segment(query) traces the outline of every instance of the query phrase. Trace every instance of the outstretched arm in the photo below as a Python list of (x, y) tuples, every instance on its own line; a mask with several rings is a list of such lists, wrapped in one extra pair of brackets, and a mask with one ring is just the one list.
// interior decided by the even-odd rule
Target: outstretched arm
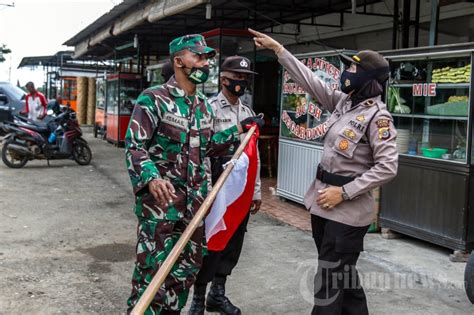
[(255, 35), (254, 40), (256, 46), (273, 50), (278, 57), (279, 62), (290, 74), (292, 79), (319, 102), (324, 108), (331, 112), (335, 109), (336, 106), (342, 99), (347, 98), (347, 95), (337, 90), (334, 90), (326, 86), (324, 82), (317, 78), (310, 69), (301, 62), (289, 52), (278, 42), (269, 36), (259, 32), (249, 29), (252, 34)]

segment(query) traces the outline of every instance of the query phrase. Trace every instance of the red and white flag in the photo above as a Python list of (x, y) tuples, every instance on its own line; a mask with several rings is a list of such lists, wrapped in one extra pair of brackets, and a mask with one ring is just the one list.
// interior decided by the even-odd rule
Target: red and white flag
[(205, 220), (206, 238), (208, 245), (208, 249), (214, 251), (220, 251), (224, 249), (235, 232), (250, 210), (254, 192), (258, 161), (257, 150), (258, 128), (251, 138), (244, 151), (238, 160), (229, 162), (230, 163), (235, 163), (233, 170), (218, 193), (211, 209)]

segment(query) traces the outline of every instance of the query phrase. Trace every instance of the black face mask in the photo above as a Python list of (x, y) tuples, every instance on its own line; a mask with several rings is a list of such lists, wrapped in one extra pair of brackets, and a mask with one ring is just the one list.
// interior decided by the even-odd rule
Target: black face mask
[(357, 71), (356, 73), (348, 72), (346, 69), (341, 75), (340, 81), (341, 85), (341, 91), (347, 94), (353, 91), (356, 93), (367, 84), (370, 80), (377, 80), (377, 77), (385, 73), (388, 73), (388, 68), (382, 68), (370, 70), (364, 70), (358, 67)]
[(238, 97), (244, 95), (245, 91), (245, 90), (248, 86), (248, 84), (247, 80), (235, 80), (227, 78), (228, 82), (229, 80), (229, 85), (224, 85), (229, 92)]
[(354, 73), (346, 71), (343, 71), (343, 72), (340, 79), (341, 87), (341, 91), (347, 94), (353, 91), (357, 92), (369, 79), (364, 74), (366, 73), (363, 71)]

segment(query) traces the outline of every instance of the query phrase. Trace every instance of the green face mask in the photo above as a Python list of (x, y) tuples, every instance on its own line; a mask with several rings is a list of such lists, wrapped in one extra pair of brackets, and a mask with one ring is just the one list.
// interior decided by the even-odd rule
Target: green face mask
[(200, 68), (192, 67), (189, 73), (187, 73), (188, 80), (197, 85), (206, 82), (209, 76), (209, 66), (204, 66)]

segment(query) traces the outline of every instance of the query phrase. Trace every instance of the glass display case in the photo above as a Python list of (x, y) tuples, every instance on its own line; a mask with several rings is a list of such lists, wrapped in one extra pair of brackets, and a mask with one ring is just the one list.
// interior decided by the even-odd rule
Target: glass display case
[(473, 59), (474, 43), (458, 44), (382, 52), (389, 61), (391, 73), (387, 88), (387, 106), (392, 116), (398, 132), (397, 143), (399, 154), (399, 163), (398, 174), (396, 179), (383, 187), (381, 197), (380, 225), (383, 227), (456, 250), (469, 250), (474, 248), (474, 216), (470, 213), (474, 199), (474, 181), (472, 144), (473, 134), (472, 63)]
[(450, 57), (444, 56), (420, 57), (408, 60), (393, 59), (391, 63), (391, 72), (387, 100), (388, 108), (392, 115), (399, 134), (397, 141), (399, 153), (463, 163), (467, 162), (467, 150), (469, 111), (469, 100), (471, 65), (471, 56), (469, 54)]
[(106, 94), (107, 86), (105, 77), (105, 73), (103, 77), (96, 77), (96, 108), (95, 113), (94, 136), (96, 137), (99, 135), (104, 136), (106, 131), (106, 119), (107, 97), (107, 92)]
[(106, 106), (106, 83), (105, 78), (99, 76), (96, 80), (96, 108), (105, 110)]
[(111, 142), (119, 144), (124, 141), (126, 131), (135, 102), (142, 90), (141, 88), (142, 84), (141, 77), (139, 74), (129, 73), (116, 73), (107, 75), (106, 96), (107, 105), (106, 112), (106, 127), (107, 125), (106, 139)]
[(77, 111), (77, 78), (75, 77), (63, 77), (62, 80), (62, 97), (64, 104), (69, 104), (73, 110)]

